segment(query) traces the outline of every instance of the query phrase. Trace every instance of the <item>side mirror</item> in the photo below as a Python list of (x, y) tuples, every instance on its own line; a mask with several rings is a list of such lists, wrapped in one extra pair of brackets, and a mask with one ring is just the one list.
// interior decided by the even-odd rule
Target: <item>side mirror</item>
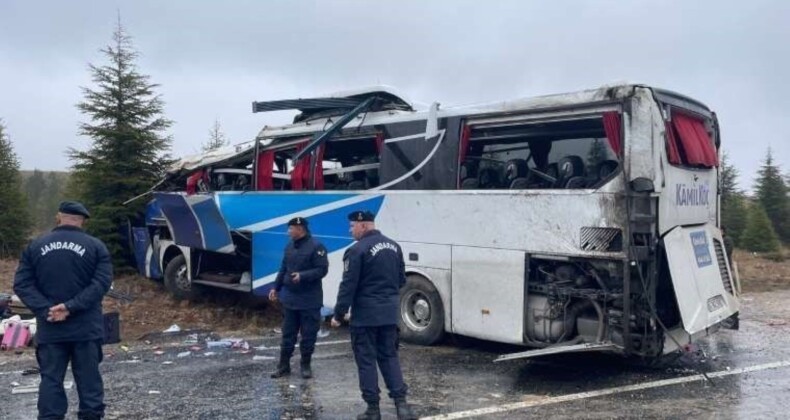
[(645, 193), (654, 192), (654, 185), (652, 180), (642, 177), (630, 181), (631, 189), (636, 192)]

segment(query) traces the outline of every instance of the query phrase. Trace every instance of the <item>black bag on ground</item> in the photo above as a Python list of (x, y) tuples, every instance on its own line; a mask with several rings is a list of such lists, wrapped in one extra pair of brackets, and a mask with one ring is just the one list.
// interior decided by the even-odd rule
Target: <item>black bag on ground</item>
[(121, 342), (120, 333), (120, 320), (118, 312), (111, 312), (103, 314), (104, 326), (104, 337), (103, 344), (115, 344)]

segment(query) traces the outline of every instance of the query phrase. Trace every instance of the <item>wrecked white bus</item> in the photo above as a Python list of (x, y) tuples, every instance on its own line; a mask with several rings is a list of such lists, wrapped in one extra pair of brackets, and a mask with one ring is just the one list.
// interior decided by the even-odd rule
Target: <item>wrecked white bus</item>
[(429, 346), (449, 333), (526, 346), (537, 350), (500, 359), (568, 351), (595, 350), (654, 359), (713, 331), (739, 310), (738, 295), (719, 231), (719, 132), (715, 114), (702, 103), (679, 94), (642, 85), (621, 85), (586, 91), (466, 107), (442, 108), (437, 102), (422, 110), (390, 89), (383, 87), (315, 98), (252, 103), (254, 111), (299, 110), (291, 125), (263, 128), (253, 142), (182, 160), (155, 189), (144, 226), (133, 229), (140, 271), (149, 277), (162, 278), (172, 294), (183, 299), (216, 287), (265, 296), (274, 283), (287, 239), (286, 222), (297, 215), (309, 218), (312, 232), (330, 251), (330, 271), (324, 282), (325, 307), (332, 308), (342, 273), (342, 254), (352, 243), (345, 215), (360, 208), (375, 213), (378, 227), (403, 246), (409, 279), (401, 294), (401, 329), (404, 340)]

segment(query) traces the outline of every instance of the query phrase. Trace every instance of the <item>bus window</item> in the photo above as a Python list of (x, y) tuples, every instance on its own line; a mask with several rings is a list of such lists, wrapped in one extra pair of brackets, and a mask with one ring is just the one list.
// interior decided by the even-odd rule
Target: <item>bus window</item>
[(602, 118), (589, 118), (578, 120), (503, 126), (490, 125), (480, 126), (471, 125), (463, 134), (469, 138), (461, 140), (466, 147), (459, 173), (459, 188), (464, 189), (574, 189), (597, 188), (610, 179), (619, 167), (618, 156), (612, 146), (619, 147), (619, 136), (616, 143), (607, 137)]
[(323, 189), (320, 182), (316, 182), (317, 189), (334, 190), (365, 190), (379, 186), (379, 142), (376, 136), (366, 136), (360, 137), (353, 137), (333, 139), (326, 143), (325, 148), (322, 152), (322, 165), (323, 173), (316, 173), (316, 177), (323, 177)]
[(670, 163), (676, 166), (705, 169), (715, 167), (719, 165), (717, 151), (711, 135), (703, 120), (680, 112), (672, 112), (672, 119), (666, 123), (666, 138), (667, 154)]

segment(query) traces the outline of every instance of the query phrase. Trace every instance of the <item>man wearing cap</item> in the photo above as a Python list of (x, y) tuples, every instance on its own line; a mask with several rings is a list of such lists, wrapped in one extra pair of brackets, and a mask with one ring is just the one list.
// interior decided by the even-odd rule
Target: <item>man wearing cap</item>
[(64, 419), (69, 405), (62, 383), (70, 362), (79, 398), (78, 419), (100, 419), (104, 416), (103, 383), (98, 367), (103, 358), (102, 343), (104, 332), (101, 302), (112, 282), (112, 267), (110, 255), (105, 245), (98, 239), (84, 232), (81, 227), (90, 214), (81, 203), (68, 201), (61, 203), (56, 218), (57, 226), (50, 232), (32, 241), (22, 254), (14, 281), (14, 291), (37, 318), (37, 356), (41, 377), (39, 388), (38, 419)]
[(297, 217), (288, 221), (288, 234), (291, 239), (285, 248), (282, 263), (275, 282), (275, 287), (269, 292), (269, 300), (274, 301), (280, 300), (283, 310), (282, 340), (279, 364), (270, 377), (279, 378), (290, 374), (290, 359), (295, 349), (297, 334), (301, 333), (300, 351), (301, 355), (301, 374), (304, 379), (312, 378), (311, 359), (320, 326), (321, 317), (320, 310), (323, 304), (322, 278), (328, 273), (328, 261), (326, 248), (319, 241), (312, 237), (308, 228), (308, 220), (302, 217)]
[(404, 262), (401, 247), (376, 229), (373, 214), (368, 211), (356, 211), (349, 214), (350, 232), (357, 242), (347, 250), (344, 256), (344, 271), (337, 298), (332, 326), (337, 328), (351, 307), (350, 328), (353, 349), (358, 370), (359, 384), (363, 399), (367, 404), (367, 410), (358, 416), (358, 420), (372, 420), (381, 418), (379, 403), (378, 370), (380, 370), (391, 397), (395, 403), (398, 419), (417, 419), (406, 401), (407, 387), (404, 381), (398, 357), (398, 342), (399, 290), (406, 283)]

